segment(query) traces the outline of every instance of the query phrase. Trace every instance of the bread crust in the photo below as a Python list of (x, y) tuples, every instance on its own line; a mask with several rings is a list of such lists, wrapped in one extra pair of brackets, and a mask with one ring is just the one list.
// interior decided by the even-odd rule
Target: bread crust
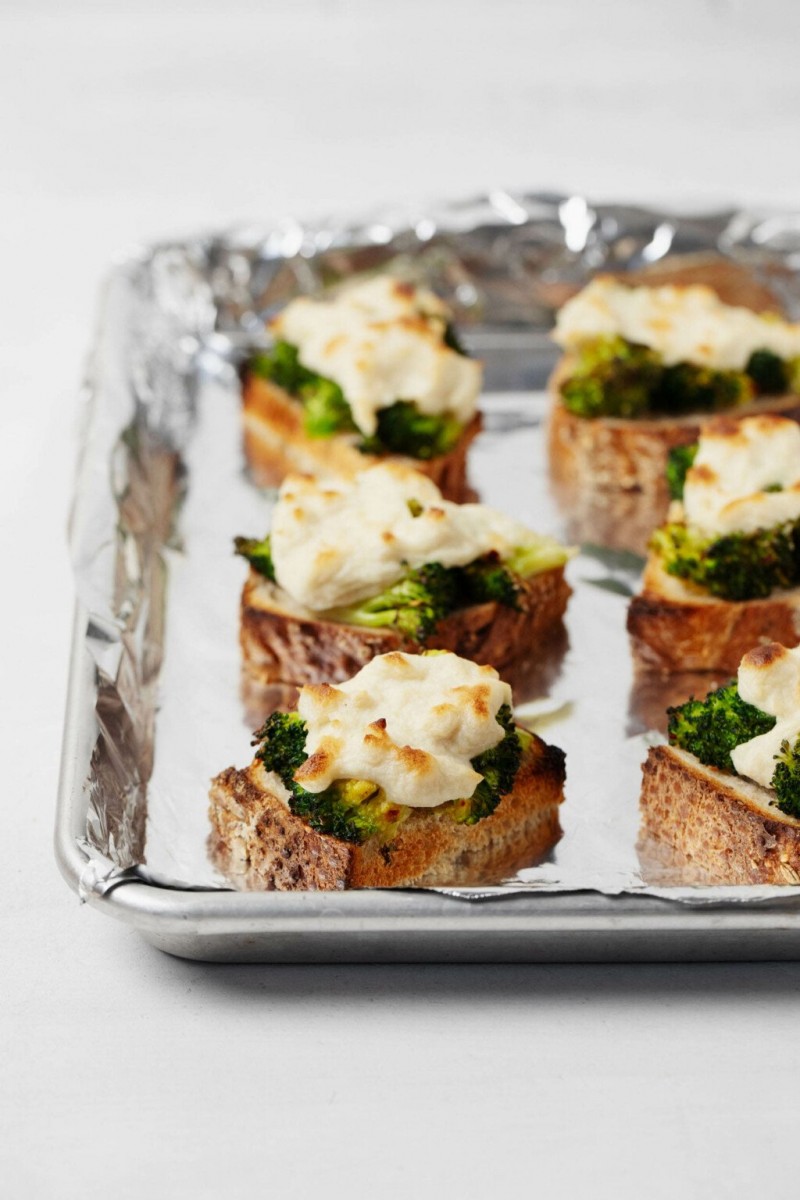
[[(555, 498), (566, 515), (569, 538), (645, 554), (652, 531), (666, 520), (670, 499), (665, 473), (670, 449), (695, 442), (710, 414), (635, 419), (579, 417), (569, 412), (560, 400), (560, 385), (572, 372), (573, 357), (567, 353), (557, 365), (548, 385), (553, 400), (548, 425), (548, 449), (551, 484)], [(737, 419), (762, 413), (774, 413), (800, 421), (800, 396), (790, 395), (778, 397), (766, 397), (734, 411)]]
[(776, 641), (790, 648), (800, 644), (800, 589), (782, 590), (765, 599), (738, 602), (718, 599), (692, 583), (666, 573), (656, 555), (650, 555), (645, 568), (641, 592), (632, 599), (628, 609), (627, 626), (636, 665), (668, 671), (717, 671), (735, 674), (745, 653), (760, 644)]
[(467, 450), (482, 428), (481, 414), (476, 414), (466, 427), (458, 444), (448, 453), (428, 460), (414, 459), (396, 455), (371, 455), (361, 453), (356, 447), (357, 437), (349, 434), (336, 434), (327, 438), (310, 438), (304, 433), (301, 405), (287, 392), (272, 382), (246, 371), (242, 383), (244, 440), (245, 455), (253, 477), (261, 486), (277, 486), (289, 472), (349, 478), (377, 463), (389, 460), (403, 463), (429, 477), (439, 488), (446, 499), (461, 503), (474, 496), (467, 482)]
[(340, 890), (346, 888), (425, 886), (477, 886), (497, 882), (541, 858), (561, 837), (558, 809), (563, 800), (564, 753), (535, 737), (521, 763), (513, 789), (491, 815), (471, 826), (456, 823), (438, 809), (415, 809), (399, 827), (391, 846), (381, 847), (376, 838), (358, 846), (312, 830), (270, 790), (270, 780), (258, 760), (242, 771), (230, 767), (211, 782), (209, 815), (213, 826), (208, 848), (215, 863), (236, 890)]
[(441, 621), (424, 648), (391, 629), (374, 629), (321, 620), (295, 604), (289, 595), (251, 569), (242, 592), (240, 612), (240, 635), (245, 683), (267, 689), (279, 684), (294, 686), (323, 682), (338, 683), (351, 677), (375, 656), (395, 650), (418, 654), (422, 648), (445, 649), (483, 665), (493, 665), (518, 693), (529, 693), (539, 681), (540, 670), (555, 666), (566, 648), (562, 622), (571, 590), (561, 565), (535, 575), (524, 581), (519, 610), (492, 601), (457, 610)]
[(643, 783), (640, 797), (641, 837), (667, 843), (691, 864), (708, 873), (717, 882), (732, 884), (800, 884), (800, 822), (768, 806), (771, 793), (748, 780), (708, 767), (689, 754), (671, 746), (651, 747), (643, 767)]

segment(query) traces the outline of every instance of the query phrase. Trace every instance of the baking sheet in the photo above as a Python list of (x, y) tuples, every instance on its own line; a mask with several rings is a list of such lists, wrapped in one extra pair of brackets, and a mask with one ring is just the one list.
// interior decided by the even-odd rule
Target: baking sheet
[[(247, 481), (241, 454), (236, 363), (243, 350), (263, 338), (263, 318), (295, 292), (389, 261), (434, 283), (460, 310), (469, 344), (487, 360), (487, 378), (494, 389), (541, 383), (554, 357), (545, 337), (555, 293), (601, 266), (641, 265), (673, 250), (722, 249), (777, 280), (791, 309), (797, 222), (732, 213), (702, 218), (678, 218), (621, 207), (594, 208), (580, 197), (516, 197), (499, 192), (486, 200), (395, 220), (251, 231), (149, 249), (119, 269), (110, 281), (87, 389), (90, 408), (73, 527), (77, 585), (87, 613), (85, 643), (95, 665), (97, 733), (86, 783), (87, 827), (78, 834), (87, 861), (82, 882), (87, 892), (141, 880), (176, 889), (226, 887), (206, 857), (208, 779), (225, 765), (249, 761), (249, 733), (239, 696), (237, 608), (244, 567), (230, 552), (236, 533), (261, 534), (268, 524), (270, 498)], [(643, 878), (636, 850), (639, 767), (664, 706), (659, 686), (634, 681), (624, 627), (626, 600), (637, 580), (636, 560), (588, 549), (570, 564), (569, 647), (549, 687), (521, 713), (543, 736), (567, 751), (567, 801), (561, 812), (565, 835), (550, 860), (496, 889), (459, 890), (457, 896), (474, 900), (529, 890), (649, 893), (696, 903), (795, 895), (799, 888), (695, 888), (680, 874), (661, 873), (656, 883)], [(487, 426), (472, 455), (472, 475), (483, 500), (507, 510), (542, 532), (559, 533), (560, 519), (548, 493), (542, 439), (545, 399), (527, 390), (496, 390), (486, 398)]]

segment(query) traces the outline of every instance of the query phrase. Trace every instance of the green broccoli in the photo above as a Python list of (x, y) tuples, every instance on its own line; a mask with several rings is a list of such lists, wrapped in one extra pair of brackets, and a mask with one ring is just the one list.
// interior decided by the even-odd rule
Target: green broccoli
[(531, 742), (531, 735), (516, 729), (511, 708), (504, 704), (497, 713), (497, 721), (506, 730), (503, 739), (495, 746), (472, 759), (471, 764), (483, 777), (471, 797), (451, 802), (448, 810), (453, 819), (460, 823), (471, 825), (492, 813), (499, 803), (501, 798), (512, 790), (524, 751)]
[(377, 430), (373, 436), (364, 438), (359, 444), (359, 448), (363, 453), (376, 454), (391, 452), (422, 460), (427, 460), (449, 453), (462, 437), (464, 427), (455, 417), (448, 413), (434, 414), (423, 414), (413, 401), (399, 400), (390, 406), (377, 411)]
[(413, 641), (424, 643), (434, 631), (438, 622), (459, 605), (458, 582), (456, 572), (434, 562), (410, 571), (399, 581), (378, 595), (349, 606), (333, 610), (328, 615), (333, 619), (344, 623), (370, 627), (393, 627)]
[(564, 565), (568, 560), (570, 555), (568, 550), (554, 539), (546, 536), (540, 536), (531, 541), (516, 547), (503, 560), (508, 570), (523, 579), (552, 568)]
[(285, 390), (303, 405), (304, 430), (309, 437), (328, 437), (335, 433), (357, 431), (350, 408), (338, 384), (308, 369), (300, 362), (298, 348), (286, 342), (278, 341), (271, 351), (257, 354), (250, 360), (249, 369), (258, 376), (270, 380)]
[(790, 588), (800, 584), (800, 522), (790, 522), (749, 533), (734, 533), (719, 537), (701, 535), (681, 523), (668, 524), (655, 532), (651, 540), (651, 548), (660, 556), (663, 567), (670, 574), (691, 580), (715, 596), (728, 600), (739, 601), (765, 598), (778, 588)]
[(791, 747), (786, 739), (782, 741), (780, 751), (776, 758), (778, 762), (770, 783), (776, 794), (775, 804), (783, 813), (800, 819), (800, 738), (799, 736)]
[(696, 442), (692, 444), (673, 447), (669, 450), (666, 471), (666, 477), (671, 500), (682, 500), (687, 473), (693, 464), (700, 445)]
[(705, 700), (691, 699), (682, 705), (668, 709), (668, 736), (671, 743), (692, 754), (705, 764), (736, 773), (729, 754), (735, 747), (771, 730), (777, 720), (742, 700), (735, 681), (727, 686), (710, 693)]
[(234, 538), (235, 553), (245, 558), (256, 571), (274, 583), (276, 579), (271, 549), (271, 540), (268, 534), (263, 540), (240, 537)]
[(755, 396), (752, 382), (744, 372), (728, 370), (722, 371), (683, 362), (664, 368), (651, 399), (651, 411), (671, 414), (725, 410), (748, 403)]
[(639, 417), (649, 409), (651, 395), (661, 376), (663, 369), (658, 355), (645, 346), (629, 342), (620, 337), (599, 337), (584, 343), (577, 352), (575, 366), (570, 377), (561, 384), (561, 395), (565, 407), (575, 415), (588, 418), (605, 417)]
[(477, 604), (493, 601), (514, 608), (519, 608), (519, 597), (522, 589), (519, 578), (500, 558), (497, 552), (491, 552), (458, 569), (459, 587), (466, 604)]
[(790, 369), (788, 364), (777, 355), (766, 349), (758, 349), (751, 354), (745, 368), (746, 373), (752, 380), (758, 393), (767, 395), (782, 394), (788, 390), (790, 381)]
[(307, 728), (302, 718), (296, 712), (272, 714), (254, 736), (253, 743), (261, 745), (256, 755), (268, 771), (276, 772), (290, 792), (289, 807), (292, 812), (303, 819), (314, 829), (349, 842), (360, 843), (378, 834), (384, 843), (389, 842), (398, 826), (410, 812), (408, 807), (391, 803), (382, 789), (372, 782), (363, 780), (338, 780), (320, 793), (308, 792), (294, 780), (295, 773), (308, 757), (305, 748)]

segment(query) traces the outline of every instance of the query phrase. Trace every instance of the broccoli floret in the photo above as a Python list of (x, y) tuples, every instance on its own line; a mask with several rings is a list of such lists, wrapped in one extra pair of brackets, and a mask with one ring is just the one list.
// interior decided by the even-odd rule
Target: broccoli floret
[(754, 383), (756, 389), (759, 394), (782, 394), (788, 390), (790, 379), (790, 370), (788, 364), (777, 355), (767, 349), (758, 349), (751, 354), (745, 368), (746, 373)]
[(313, 382), (307, 382), (300, 388), (299, 395), (304, 407), (304, 431), (310, 438), (328, 437), (336, 433), (357, 431), (357, 427), (352, 417), (351, 409), (339, 385), (331, 380), (318, 376)]
[(471, 604), (484, 603), (492, 601), (514, 608), (518, 607), (521, 588), (519, 579), (500, 558), (496, 552), (491, 552), (458, 569), (460, 590), (463, 595), (465, 603)]
[(711, 594), (726, 600), (739, 601), (765, 598), (778, 588), (788, 588), (800, 585), (800, 522), (789, 522), (772, 528), (746, 533), (734, 533), (720, 537), (704, 536), (681, 524), (671, 523), (656, 531), (651, 540), (651, 548), (660, 556), (663, 567), (670, 574), (688, 579), (704, 588)]
[(671, 500), (682, 500), (687, 473), (693, 464), (700, 445), (696, 443), (671, 448), (668, 455), (666, 470), (666, 477)]
[(364, 453), (377, 454), (391, 452), (422, 460), (426, 460), (449, 453), (459, 441), (463, 433), (463, 425), (451, 414), (423, 414), (413, 401), (400, 400), (377, 412), (377, 429), (374, 436), (363, 438), (358, 447)]
[(578, 351), (573, 372), (561, 385), (561, 395), (565, 407), (574, 414), (585, 418), (608, 417), (637, 417), (646, 412), (650, 405), (650, 397), (661, 376), (663, 369), (658, 355), (645, 346), (629, 342), (619, 337), (600, 337), (586, 342)]
[(515, 729), (511, 708), (504, 704), (497, 713), (497, 721), (505, 729), (505, 735), (499, 743), (471, 760), (471, 766), (484, 777), (471, 797), (451, 802), (450, 814), (457, 822), (472, 825), (493, 812), (503, 796), (512, 790), (525, 746), (530, 742), (530, 736)]
[(245, 558), (256, 571), (274, 583), (276, 579), (271, 550), (271, 540), (269, 534), (263, 540), (241, 537), (234, 538), (235, 553)]
[(570, 552), (562, 545), (554, 539), (546, 536), (541, 536), (532, 541), (514, 548), (503, 560), (509, 571), (525, 580), (532, 575), (552, 568), (564, 565), (570, 557)]
[(651, 407), (653, 411), (669, 413), (720, 411), (748, 403), (753, 398), (754, 390), (752, 382), (744, 372), (730, 370), (726, 371), (716, 370), (685, 362), (664, 368), (652, 397)]
[(777, 763), (771, 782), (776, 794), (775, 804), (783, 813), (800, 819), (800, 736), (791, 747), (787, 740), (782, 740), (780, 752), (776, 757)]
[(457, 573), (437, 563), (430, 563), (408, 572), (406, 576), (381, 594), (347, 607), (332, 610), (329, 616), (337, 621), (368, 627), (393, 627), (413, 641), (424, 643), (436, 628), (437, 623), (457, 606), (459, 601)]
[(338, 384), (308, 369), (300, 363), (298, 349), (289, 343), (278, 341), (271, 351), (257, 354), (250, 360), (249, 369), (256, 375), (270, 380), (290, 394), (303, 405), (304, 432), (310, 437), (327, 437), (338, 432), (354, 432), (356, 428), (349, 405)]
[(669, 742), (692, 754), (705, 764), (736, 773), (729, 754), (735, 747), (773, 729), (776, 719), (742, 700), (735, 681), (727, 686), (709, 694), (705, 700), (691, 699), (683, 705), (667, 709)]
[(252, 745), (261, 745), (255, 755), (263, 762), (266, 770), (275, 772), (291, 791), (294, 773), (308, 757), (305, 748), (307, 729), (305, 722), (296, 712), (288, 713), (277, 712), (270, 715), (260, 729), (253, 736)]
[(305, 748), (307, 728), (302, 718), (296, 713), (273, 713), (254, 736), (253, 743), (261, 745), (256, 755), (268, 771), (273, 771), (279, 776), (291, 794), (289, 801), (290, 810), (316, 830), (350, 842), (360, 843), (374, 836), (380, 836), (384, 843), (390, 841), (397, 827), (409, 813), (408, 807), (391, 803), (382, 789), (372, 782), (361, 780), (337, 780), (321, 793), (310, 793), (294, 780), (295, 773), (308, 757)]

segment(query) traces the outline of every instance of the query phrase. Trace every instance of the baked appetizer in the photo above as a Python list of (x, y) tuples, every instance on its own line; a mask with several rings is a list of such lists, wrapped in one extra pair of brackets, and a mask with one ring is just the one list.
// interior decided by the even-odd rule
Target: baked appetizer
[(800, 425), (772, 414), (735, 420), (719, 418), (704, 427), (698, 442), (672, 453), (668, 472), (674, 500), (668, 523), (654, 533), (643, 579), (643, 591), (631, 601), (627, 623), (637, 661), (659, 669), (735, 671), (745, 651), (759, 642), (779, 641), (793, 647), (800, 641)]
[(702, 421), (719, 412), (742, 414), (769, 412), (800, 418), (800, 325), (788, 323), (779, 316), (724, 304), (710, 288), (699, 286), (630, 287), (616, 279), (598, 277), (559, 311), (554, 336), (565, 352), (551, 379), (553, 403), (549, 429), (549, 456), (554, 489), (571, 522), (571, 537), (641, 552), (651, 530), (665, 519), (669, 500), (664, 478), (669, 449), (696, 441)]
[(693, 699), (669, 712), (669, 746), (651, 747), (645, 765), (641, 800), (642, 836), (669, 843), (687, 863), (701, 867), (720, 881), (737, 884), (800, 883), (800, 649), (790, 649), (770, 642), (743, 655), (737, 680), (700, 700)]
[(253, 739), (258, 748), (254, 762), (245, 770), (227, 769), (213, 780), (210, 794), (211, 856), (236, 889), (334, 889), (369, 887), (467, 885), (495, 881), (544, 855), (560, 837), (558, 813), (565, 775), (563, 753), (513, 725), (510, 688), (493, 669), (441, 651), (415, 655), (393, 652), (377, 657), (346, 683), (310, 685), (301, 689), (296, 712), (272, 714)]
[(276, 342), (270, 351), (254, 355), (243, 372), (244, 449), (254, 476), (261, 483), (276, 484), (291, 470), (348, 478), (386, 456), (410, 459), (454, 501), (466, 498), (466, 451), (481, 427), (476, 405), (482, 382), (481, 363), (468, 357), (456, 338), (448, 307), (431, 291), (386, 275), (353, 282), (331, 297), (294, 299), (269, 325)]
[(290, 476), (282, 483), (269, 534), (264, 540), (237, 538), (236, 549), (252, 565), (241, 599), (241, 639), (245, 677), (258, 685), (332, 683), (347, 679), (377, 654), (397, 649), (413, 654), (427, 647), (450, 649), (477, 662), (494, 664), (500, 671), (512, 663), (518, 676), (525, 661), (537, 658), (559, 627), (571, 590), (564, 577), (564, 566), (572, 551), (486, 505), (447, 502), (431, 479), (396, 462), (367, 468), (349, 481), (326, 482), (306, 476)]

